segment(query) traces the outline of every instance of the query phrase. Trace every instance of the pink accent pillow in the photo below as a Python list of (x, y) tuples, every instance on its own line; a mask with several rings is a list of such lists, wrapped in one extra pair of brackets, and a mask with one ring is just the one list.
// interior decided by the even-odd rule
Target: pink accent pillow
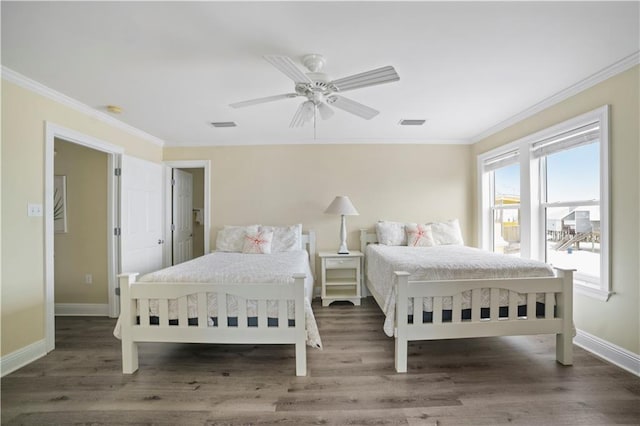
[(418, 224), (406, 224), (405, 228), (407, 235), (407, 245), (411, 247), (430, 247), (435, 245), (432, 230), (430, 225)]
[(259, 232), (259, 225), (237, 226), (226, 225), (225, 227), (218, 232), (216, 244), (216, 250), (224, 252), (234, 252), (241, 253), (244, 243), (244, 236), (247, 234)]
[(271, 247), (274, 233), (271, 231), (259, 231), (254, 233), (247, 233), (244, 238), (244, 243), (242, 253), (261, 254), (271, 254)]

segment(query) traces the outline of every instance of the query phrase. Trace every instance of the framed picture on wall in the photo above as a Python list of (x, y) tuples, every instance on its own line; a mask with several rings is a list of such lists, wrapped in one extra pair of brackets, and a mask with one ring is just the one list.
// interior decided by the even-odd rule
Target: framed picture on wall
[(54, 175), (54, 231), (57, 233), (67, 233), (67, 213), (66, 190), (66, 176), (62, 175)]

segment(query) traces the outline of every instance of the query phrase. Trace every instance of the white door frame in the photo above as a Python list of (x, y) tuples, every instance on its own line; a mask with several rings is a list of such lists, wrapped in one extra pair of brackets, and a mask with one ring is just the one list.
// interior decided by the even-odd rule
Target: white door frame
[[(172, 238), (171, 225), (172, 200), (170, 183), (171, 179), (171, 170), (174, 168), (204, 168), (204, 210), (203, 214), (204, 218), (204, 253), (207, 254), (210, 250), (210, 186), (211, 160), (176, 160), (174, 161), (164, 161), (163, 163), (166, 167), (165, 174), (168, 184), (166, 186), (167, 190), (165, 199), (166, 201), (165, 207), (166, 223), (165, 235)], [(172, 240), (169, 244), (165, 244), (165, 266), (171, 265), (171, 256)]]
[(114, 231), (119, 222), (119, 182), (113, 171), (121, 165), (121, 157), (124, 152), (123, 148), (50, 122), (45, 121), (45, 153), (44, 176), (44, 231), (45, 263), (44, 267), (45, 281), (44, 295), (45, 303), (45, 309), (44, 324), (46, 351), (49, 352), (55, 349), (55, 311), (54, 288), (54, 235), (53, 212), (54, 172), (54, 140), (57, 138), (103, 152), (108, 155), (107, 202), (108, 209), (107, 216), (107, 266), (109, 315), (113, 317), (117, 316), (117, 309), (115, 292), (118, 269), (119, 251), (118, 243)]

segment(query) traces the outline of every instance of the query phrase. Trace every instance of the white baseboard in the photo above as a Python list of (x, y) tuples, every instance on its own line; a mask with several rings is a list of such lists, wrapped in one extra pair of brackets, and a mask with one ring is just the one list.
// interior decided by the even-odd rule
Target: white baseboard
[(95, 304), (73, 303), (55, 303), (55, 316), (109, 316), (109, 304)]
[(43, 339), (4, 356), (0, 360), (0, 375), (3, 377), (8, 374), (13, 372), (26, 365), (46, 355), (46, 344), (44, 339)]
[(640, 355), (636, 354), (602, 339), (581, 330), (578, 330), (573, 342), (578, 346), (611, 363), (640, 377)]

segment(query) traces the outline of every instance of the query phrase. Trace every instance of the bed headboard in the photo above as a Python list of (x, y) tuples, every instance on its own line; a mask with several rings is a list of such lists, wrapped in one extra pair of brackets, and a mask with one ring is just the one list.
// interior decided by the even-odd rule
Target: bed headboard
[(303, 249), (307, 250), (309, 254), (310, 259), (309, 260), (312, 273), (315, 281), (316, 271), (316, 240), (315, 231), (310, 230), (305, 233), (302, 233), (302, 241)]
[(377, 237), (377, 235), (375, 231), (372, 232), (366, 229), (361, 229), (360, 232), (360, 239), (361, 247), (360, 251), (363, 253), (366, 253), (366, 246), (369, 244), (376, 243), (378, 242)]

